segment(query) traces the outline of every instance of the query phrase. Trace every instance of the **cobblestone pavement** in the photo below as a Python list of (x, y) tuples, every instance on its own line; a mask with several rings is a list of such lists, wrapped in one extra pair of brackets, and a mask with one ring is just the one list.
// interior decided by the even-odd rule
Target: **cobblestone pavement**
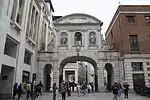
[[(76, 93), (73, 93), (72, 96), (68, 97), (66, 97), (66, 100), (112, 100), (113, 95), (110, 93), (101, 93), (87, 94), (84, 96), (82, 96), (78, 97)], [(129, 94), (129, 99), (128, 100), (150, 100), (150, 98), (148, 97), (142, 96), (131, 94)], [(52, 95), (52, 93), (45, 93), (37, 99), (35, 100), (53, 100)], [(60, 94), (58, 95), (56, 100), (61, 100), (61, 95)], [(121, 100), (127, 100), (127, 99), (122, 98), (125, 96), (123, 94)]]

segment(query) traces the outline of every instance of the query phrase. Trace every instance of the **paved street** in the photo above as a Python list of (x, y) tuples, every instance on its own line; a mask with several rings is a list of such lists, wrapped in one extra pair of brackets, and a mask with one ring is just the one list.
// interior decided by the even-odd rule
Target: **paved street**
[[(87, 94), (84, 96), (82, 96), (78, 97), (76, 93), (73, 93), (72, 96), (66, 98), (66, 100), (112, 100), (112, 94), (110, 93), (101, 93)], [(130, 93), (129, 98), (128, 100), (150, 100), (150, 98), (143, 96), (135, 95), (131, 94)], [(52, 100), (52, 93), (46, 93), (44, 94), (42, 94), (44, 95), (40, 97), (36, 100)], [(61, 100), (61, 95), (59, 95), (57, 99), (57, 100)], [(121, 100), (126, 100), (122, 98)], [(123, 95), (122, 96), (123, 98)]]

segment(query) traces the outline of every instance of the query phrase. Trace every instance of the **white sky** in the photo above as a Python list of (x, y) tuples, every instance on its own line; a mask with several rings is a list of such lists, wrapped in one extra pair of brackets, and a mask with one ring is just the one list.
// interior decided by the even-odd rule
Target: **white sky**
[(104, 34), (106, 31), (113, 16), (115, 12), (116, 11), (119, 4), (118, 2), (120, 2), (121, 5), (126, 5), (130, 4), (130, 5), (132, 4), (137, 5), (135, 4), (142, 5), (150, 5), (150, 0), (51, 0), (55, 11), (53, 14), (59, 16), (57, 15), (63, 16), (74, 13), (82, 13), (89, 14), (99, 19), (103, 22), (102, 30), (102, 34)]

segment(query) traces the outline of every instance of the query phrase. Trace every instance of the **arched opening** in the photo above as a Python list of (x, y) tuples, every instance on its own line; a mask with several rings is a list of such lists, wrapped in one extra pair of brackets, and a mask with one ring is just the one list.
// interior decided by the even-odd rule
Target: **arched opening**
[(82, 45), (82, 34), (80, 32), (76, 32), (75, 35), (75, 45)]
[[(89, 76), (93, 77), (93, 81), (96, 93), (97, 91), (98, 93), (98, 83), (97, 68), (97, 63), (92, 59), (88, 57), (82, 56), (71, 56), (73, 57), (69, 57), (63, 60), (60, 65), (59, 72), (60, 70), (59, 74), (60, 72), (59, 77), (59, 88), (60, 90), (60, 86), (64, 78), (65, 77), (67, 77), (62, 74), (67, 72), (68, 76), (69, 75), (73, 74), (71, 75), (75, 78), (72, 78), (72, 82), (74, 80), (77, 82), (81, 82), (85, 81), (86, 83), (91, 82), (93, 82), (88, 80)], [(82, 72), (84, 73), (85, 70), (85, 75), (82, 76), (86, 76), (84, 78), (79, 76), (78, 75), (78, 79), (77, 79), (73, 76), (76, 71), (72, 72), (74, 71), (68, 71), (68, 73), (66, 70), (64, 71), (65, 66), (67, 66), (67, 64), (73, 63), (77, 63), (79, 67), (79, 64), (82, 64), (84, 62), (89, 64), (85, 64), (82, 68), (86, 69)], [(91, 75), (88, 71), (88, 70), (90, 67), (91, 65), (93, 68), (93, 72)], [(68, 78), (67, 80), (69, 80)]]
[(45, 64), (44, 73), (44, 87), (46, 91), (50, 91), (51, 85), (51, 73), (52, 65), (48, 64), (46, 66)]
[(105, 65), (104, 74), (105, 74), (104, 77), (104, 81), (106, 85), (106, 89), (109, 91), (111, 91), (111, 88), (113, 83), (113, 79), (114, 75), (113, 68), (112, 64), (108, 63)]

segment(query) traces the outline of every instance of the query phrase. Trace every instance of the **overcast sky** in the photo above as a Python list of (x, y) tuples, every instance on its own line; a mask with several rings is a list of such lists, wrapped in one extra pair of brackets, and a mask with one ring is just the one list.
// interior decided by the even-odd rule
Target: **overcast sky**
[(89, 14), (93, 16), (94, 16), (99, 19), (104, 23), (102, 27), (102, 33), (103, 35), (106, 31), (113, 16), (115, 12), (116, 11), (120, 1), (121, 6), (122, 5), (127, 5), (132, 4), (136, 5), (136, 4), (140, 5), (140, 4), (145, 5), (147, 5), (145, 4), (150, 5), (150, 0), (51, 0), (55, 11), (53, 14), (56, 15), (64, 16), (69, 14), (76, 13), (82, 13)]

